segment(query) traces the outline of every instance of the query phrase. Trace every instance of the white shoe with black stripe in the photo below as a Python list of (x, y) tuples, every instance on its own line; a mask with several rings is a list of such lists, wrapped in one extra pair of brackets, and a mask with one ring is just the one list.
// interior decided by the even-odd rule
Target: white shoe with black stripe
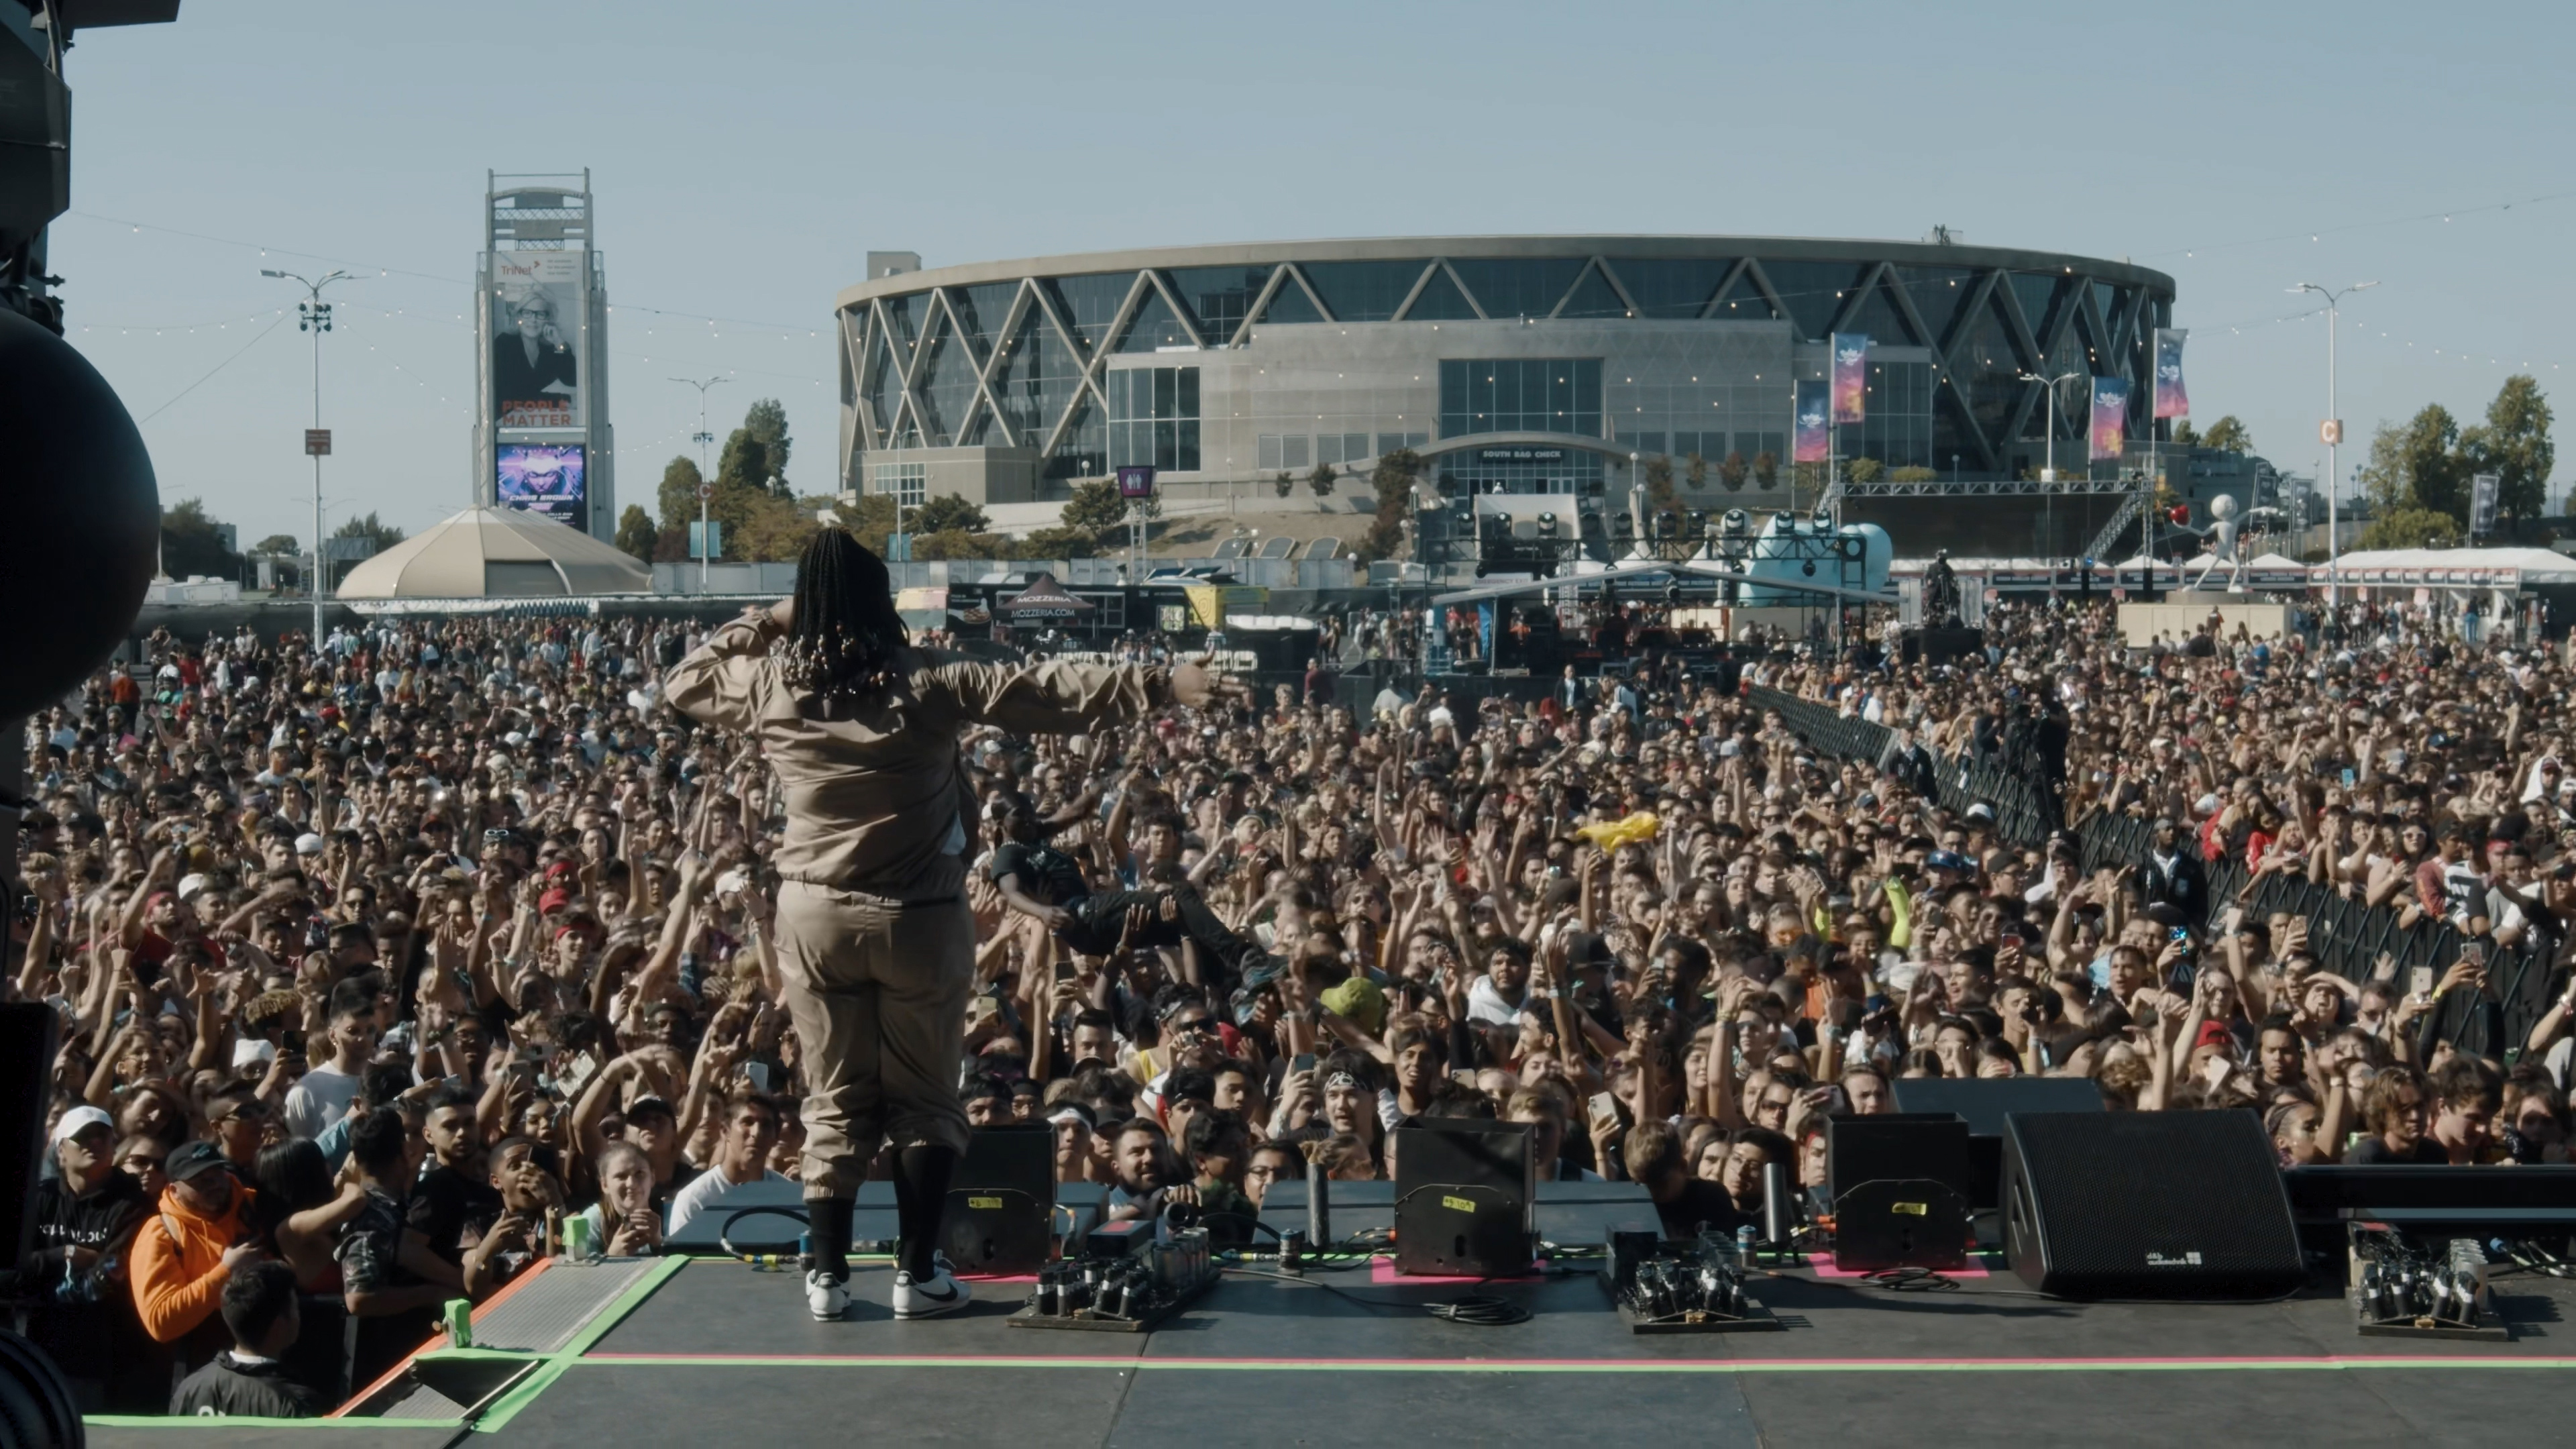
[(809, 1311), (814, 1319), (825, 1322), (838, 1321), (844, 1317), (850, 1302), (850, 1296), (843, 1278), (828, 1276), (818, 1270), (806, 1273), (805, 1288)]
[(954, 1275), (943, 1256), (936, 1260), (934, 1274), (926, 1280), (917, 1281), (908, 1271), (897, 1271), (892, 1299), (894, 1315), (897, 1319), (919, 1319), (950, 1313), (967, 1305), (971, 1300), (971, 1289)]

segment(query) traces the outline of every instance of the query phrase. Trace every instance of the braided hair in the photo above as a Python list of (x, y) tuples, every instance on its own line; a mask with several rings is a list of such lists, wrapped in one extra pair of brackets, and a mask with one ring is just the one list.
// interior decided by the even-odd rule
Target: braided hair
[(900, 652), (909, 645), (908, 631), (894, 608), (890, 576), (883, 561), (843, 528), (825, 527), (804, 550), (793, 595), (793, 619), (787, 640), (779, 652), (785, 678), (796, 689), (825, 699), (856, 700), (890, 688), (900, 676)]

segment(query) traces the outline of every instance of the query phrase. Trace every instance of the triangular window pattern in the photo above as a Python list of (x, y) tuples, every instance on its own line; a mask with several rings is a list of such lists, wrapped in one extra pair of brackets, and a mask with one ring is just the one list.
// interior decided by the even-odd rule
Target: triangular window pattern
[(1718, 301), (1710, 314), (1712, 320), (1768, 321), (1778, 320), (1779, 314), (1762, 292), (1749, 269), (1736, 279), (1723, 298)]
[(1651, 319), (1697, 319), (1734, 264), (1726, 259), (1684, 260), (1644, 259), (1612, 259), (1610, 264), (1630, 297), (1636, 302), (1640, 317)]
[(1760, 264), (1782, 305), (1787, 308), (1805, 340), (1822, 340), (1832, 329), (1834, 320), (1868, 269), (1848, 263), (1781, 261)]
[(1128, 353), (1150, 353), (1165, 347), (1184, 347), (1192, 345), (1192, 340), (1157, 290), (1149, 284), (1117, 350)]
[(1326, 320), (1300, 284), (1293, 269), (1284, 268), (1275, 291), (1260, 320), (1264, 323), (1279, 323), (1286, 324), (1320, 322)]
[(948, 289), (946, 295), (964, 336), (979, 364), (989, 358), (999, 333), (1008, 318), (1009, 310), (1018, 290), (1016, 281)]
[(1176, 269), (1165, 274), (1175, 293), (1190, 312), (1205, 345), (1212, 347), (1228, 345), (1242, 326), (1270, 273), (1267, 266)]
[(1630, 311), (1597, 266), (1588, 266), (1572, 292), (1557, 315), (1562, 318), (1626, 318)]
[(2047, 274), (2009, 273), (2007, 279), (2032, 338), (2043, 342), (2054, 332), (2059, 289), (2059, 278)]
[(1927, 341), (1935, 346), (1943, 344), (1951, 333), (1953, 321), (1975, 292), (1978, 285), (1976, 274), (1965, 268), (1935, 268), (1899, 267), (1895, 271), (1910, 301), (1932, 335)]
[(1919, 345), (1927, 340), (1917, 336), (1886, 289), (1887, 283), (1874, 284), (1840, 322), (1840, 330), (1860, 332), (1872, 338), (1873, 342), (1891, 345)]
[(1531, 258), (1493, 259), (1463, 258), (1450, 263), (1489, 319), (1553, 316), (1557, 305), (1588, 265), (1585, 260), (1570, 258)]
[(1440, 321), (1473, 320), (1476, 316), (1467, 299), (1443, 267), (1435, 263), (1427, 279), (1405, 314), (1405, 319), (1412, 321)]
[(1424, 264), (1411, 261), (1314, 262), (1301, 268), (1337, 321), (1366, 322), (1390, 320), (1422, 274)]

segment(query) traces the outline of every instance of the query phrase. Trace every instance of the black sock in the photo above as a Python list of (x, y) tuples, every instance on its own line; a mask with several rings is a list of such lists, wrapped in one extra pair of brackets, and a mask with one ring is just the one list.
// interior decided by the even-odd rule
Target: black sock
[(806, 1201), (809, 1224), (808, 1237), (811, 1250), (811, 1267), (830, 1276), (846, 1280), (849, 1273), (847, 1259), (850, 1242), (854, 1200), (846, 1198), (815, 1198)]
[(934, 1274), (933, 1256), (936, 1251), (948, 1188), (957, 1155), (953, 1149), (935, 1144), (915, 1144), (900, 1152), (896, 1182), (899, 1232), (898, 1267), (920, 1281)]

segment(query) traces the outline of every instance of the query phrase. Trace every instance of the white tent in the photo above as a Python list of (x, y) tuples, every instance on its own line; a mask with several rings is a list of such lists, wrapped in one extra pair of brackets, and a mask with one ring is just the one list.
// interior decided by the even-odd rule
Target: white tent
[(342, 599), (538, 598), (651, 592), (652, 578), (649, 568), (621, 550), (562, 523), (517, 511), (471, 508), (353, 567), (334, 592)]
[(2363, 551), (2341, 555), (2334, 568), (2338, 577), (2346, 583), (2382, 583), (2396, 585), (2509, 587), (2576, 584), (2576, 558), (2535, 546), (2474, 549), (2408, 549)]

